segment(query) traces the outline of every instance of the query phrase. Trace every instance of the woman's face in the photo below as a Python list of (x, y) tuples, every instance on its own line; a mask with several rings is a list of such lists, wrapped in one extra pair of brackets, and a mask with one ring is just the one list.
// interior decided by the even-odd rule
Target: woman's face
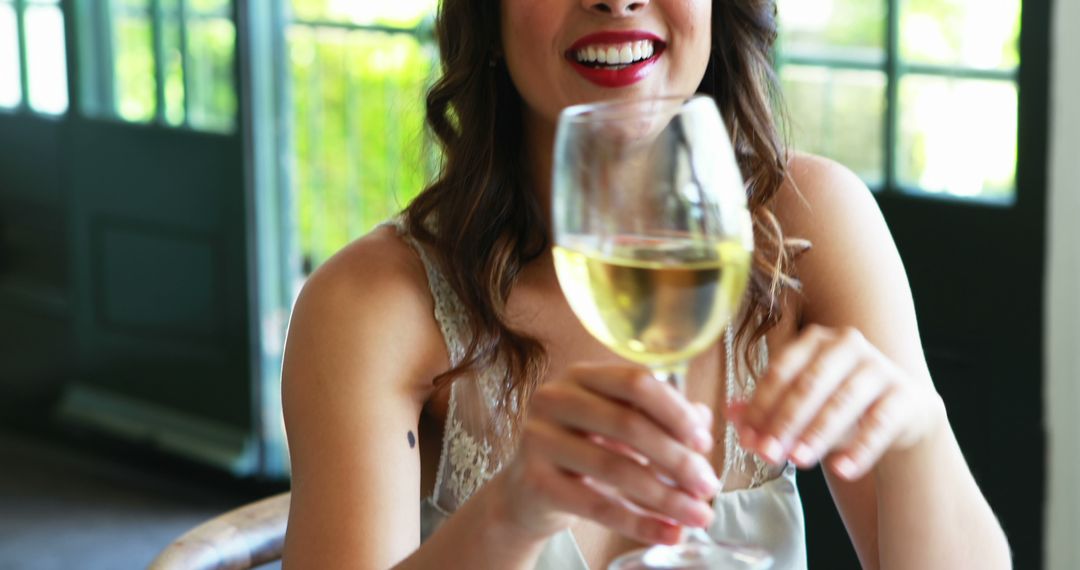
[(560, 111), (570, 105), (601, 100), (694, 93), (704, 74), (710, 53), (711, 0), (501, 0), (502, 50), (510, 75), (528, 110), (544, 122), (554, 123)]

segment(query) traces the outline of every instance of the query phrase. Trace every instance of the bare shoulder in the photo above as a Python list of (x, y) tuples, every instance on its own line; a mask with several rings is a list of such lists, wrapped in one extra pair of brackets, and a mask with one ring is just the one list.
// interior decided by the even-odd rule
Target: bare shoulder
[[(393, 228), (382, 227), (349, 244), (321, 265), (306, 281), (295, 304), (286, 345), (286, 359), (298, 360), (310, 370), (336, 364), (350, 371), (344, 378), (366, 376), (363, 371), (381, 368), (381, 361), (386, 360), (406, 369), (395, 375), (419, 389), (430, 385), (429, 379), (445, 368), (446, 355), (441, 336), (433, 316), (433, 302), (428, 288), (425, 270), (415, 251), (397, 235)], [(312, 381), (313, 374), (303, 373), (294, 375), (286, 374), (286, 380)], [(349, 355), (364, 355), (364, 362), (352, 362)], [(318, 356), (322, 363), (307, 362), (309, 358)], [(286, 373), (294, 370), (286, 362)]]
[(773, 207), (787, 234), (814, 241), (831, 238), (830, 233), (836, 230), (856, 229), (864, 224), (878, 225), (883, 222), (877, 203), (864, 183), (850, 169), (830, 159), (805, 153), (795, 153), (789, 163), (789, 177), (778, 193)]
[(807, 239), (812, 247), (797, 259), (795, 270), (803, 285), (799, 313), (805, 321), (827, 324), (855, 324), (852, 319), (870, 314), (889, 299), (911, 303), (906, 275), (888, 227), (874, 196), (858, 176), (837, 162), (821, 157), (801, 153), (794, 155), (789, 164), (789, 179), (780, 189), (772, 206), (787, 236)]

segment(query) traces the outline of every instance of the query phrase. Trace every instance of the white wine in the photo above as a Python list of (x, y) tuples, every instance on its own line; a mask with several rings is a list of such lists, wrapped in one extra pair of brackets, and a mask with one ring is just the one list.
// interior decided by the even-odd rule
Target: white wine
[(661, 239), (621, 236), (602, 243), (568, 240), (553, 249), (558, 278), (572, 309), (592, 335), (622, 357), (658, 370), (674, 369), (709, 347), (718, 337), (737, 309), (748, 281), (751, 253), (739, 239), (715, 242), (671, 238)]

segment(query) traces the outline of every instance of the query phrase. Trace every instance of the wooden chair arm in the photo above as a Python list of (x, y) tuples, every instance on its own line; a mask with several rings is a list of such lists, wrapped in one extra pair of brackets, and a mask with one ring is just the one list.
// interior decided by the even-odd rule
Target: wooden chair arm
[(147, 570), (247, 570), (281, 558), (290, 502), (290, 494), (286, 492), (242, 506), (208, 521), (187, 532), (166, 547), (149, 566)]

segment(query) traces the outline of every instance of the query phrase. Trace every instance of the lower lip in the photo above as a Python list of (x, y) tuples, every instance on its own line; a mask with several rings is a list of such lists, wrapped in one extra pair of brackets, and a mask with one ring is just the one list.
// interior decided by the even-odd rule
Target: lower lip
[(630, 86), (644, 79), (649, 74), (654, 64), (661, 58), (659, 53), (648, 59), (624, 66), (619, 69), (608, 69), (592, 67), (582, 64), (571, 58), (570, 65), (585, 79), (599, 86), (609, 88), (617, 88)]

